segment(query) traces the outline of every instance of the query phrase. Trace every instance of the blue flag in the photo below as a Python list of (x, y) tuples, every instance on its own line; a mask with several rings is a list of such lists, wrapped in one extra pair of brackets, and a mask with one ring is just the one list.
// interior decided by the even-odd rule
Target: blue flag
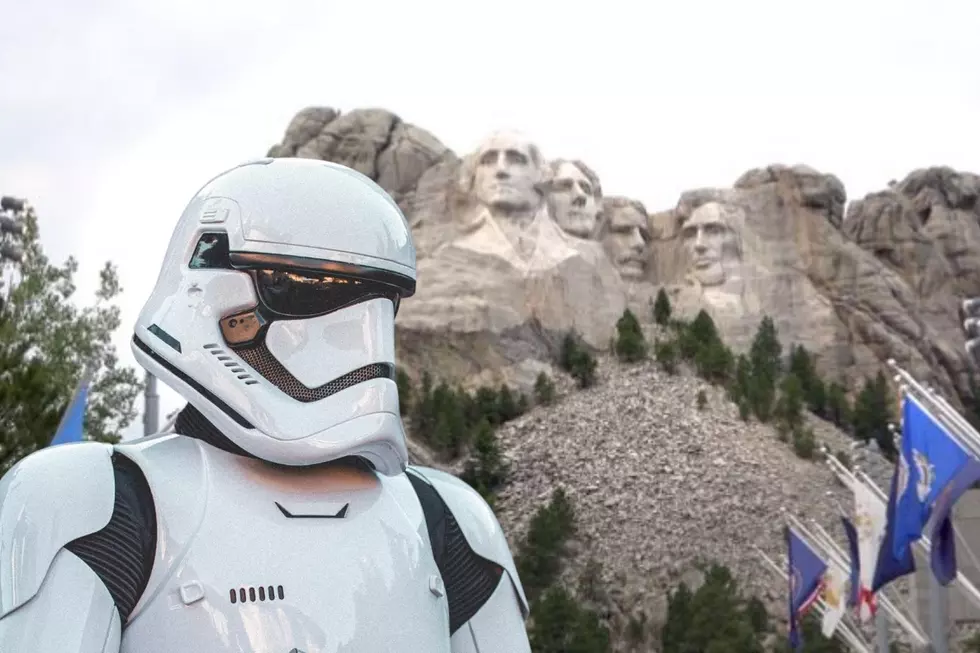
[(849, 607), (855, 607), (859, 604), (860, 590), (860, 559), (858, 545), (858, 538), (855, 526), (847, 517), (841, 516), (841, 518), (849, 546), (850, 564), (850, 588), (846, 606)]
[(943, 585), (947, 585), (957, 577), (957, 566), (955, 552), (955, 545), (951, 511), (957, 500), (980, 479), (980, 462), (970, 457), (950, 482), (945, 486), (934, 504), (935, 518), (933, 525), (931, 557), (931, 567), (936, 578)]
[(882, 587), (898, 578), (909, 574), (915, 571), (915, 558), (910, 543), (900, 550), (896, 556), (894, 543), (895, 537), (896, 516), (901, 476), (901, 464), (899, 461), (893, 474), (886, 512), (886, 524), (879, 550), (873, 581), (870, 589), (874, 594)]
[(790, 644), (797, 650), (802, 646), (802, 639), (799, 629), (799, 619), (819, 596), (823, 585), (824, 574), (827, 570), (827, 564), (814, 552), (812, 548), (791, 529), (786, 526), (785, 533), (788, 550), (788, 558)]
[(898, 558), (915, 541), (919, 539), (930, 516), (933, 504), (941, 491), (952, 479), (969, 457), (943, 426), (911, 396), (905, 395), (903, 405), (902, 445), (900, 456), (900, 480), (899, 499), (896, 505), (893, 547), (894, 556)]
[(49, 446), (82, 441), (84, 420), (90, 382), (87, 376), (82, 379), (73, 397), (63, 416), (56, 433)]

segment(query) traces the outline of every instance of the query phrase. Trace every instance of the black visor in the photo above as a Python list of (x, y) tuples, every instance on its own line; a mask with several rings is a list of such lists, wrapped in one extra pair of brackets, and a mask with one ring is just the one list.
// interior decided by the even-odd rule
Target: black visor
[(353, 304), (376, 298), (388, 298), (398, 307), (398, 295), (387, 285), (367, 280), (318, 273), (265, 269), (251, 270), (260, 301), (271, 312), (284, 317), (307, 318), (326, 314)]

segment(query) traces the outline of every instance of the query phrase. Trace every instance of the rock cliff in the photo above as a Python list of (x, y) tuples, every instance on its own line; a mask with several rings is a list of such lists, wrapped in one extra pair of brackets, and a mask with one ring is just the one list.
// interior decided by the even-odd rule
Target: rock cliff
[(785, 344), (800, 343), (819, 355), (820, 372), (853, 386), (880, 370), (888, 357), (947, 391), (968, 392), (969, 370), (959, 326), (958, 299), (980, 294), (980, 182), (977, 176), (942, 168), (916, 171), (887, 190), (847, 204), (842, 181), (806, 166), (772, 165), (747, 172), (730, 187), (684, 192), (674, 208), (653, 213), (633, 198), (603, 196), (600, 176), (583, 161), (548, 159), (533, 142), (521, 134), (502, 132), (489, 135), (474, 152), (457, 155), (430, 133), (383, 109), (357, 109), (344, 113), (332, 108), (312, 107), (299, 112), (269, 155), (320, 158), (350, 166), (373, 178), (397, 200), (412, 226), (420, 258), (418, 295), (404, 304), (398, 323), (401, 362), (411, 374), (436, 364), (442, 374), (470, 384), (506, 381), (526, 389), (540, 370), (547, 370), (563, 333), (573, 328), (596, 350), (608, 347), (616, 320), (627, 306), (645, 321), (658, 288), (665, 288), (684, 315), (706, 308), (736, 351), (746, 349), (763, 315), (773, 316)]

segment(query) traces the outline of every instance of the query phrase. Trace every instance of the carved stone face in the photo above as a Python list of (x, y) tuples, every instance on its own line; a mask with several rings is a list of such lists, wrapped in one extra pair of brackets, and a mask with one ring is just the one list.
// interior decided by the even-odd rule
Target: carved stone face
[(512, 134), (497, 134), (484, 141), (476, 155), (476, 165), (474, 181), (474, 190), (476, 197), (481, 203), (494, 209), (511, 210), (519, 210), (533, 208), (540, 200), (538, 185), (542, 179), (541, 162), (533, 145), (520, 137)]
[(644, 277), (647, 259), (647, 242), (649, 241), (647, 219), (643, 212), (632, 204), (625, 204), (608, 208), (607, 224), (603, 234), (602, 243), (607, 254), (619, 270), (622, 279), (636, 280)]
[(567, 161), (560, 164), (553, 179), (549, 198), (553, 217), (563, 230), (580, 238), (589, 238), (594, 234), (598, 211), (595, 185), (574, 162)]
[(682, 230), (682, 238), (690, 260), (691, 271), (697, 280), (704, 286), (720, 285), (726, 281), (730, 270), (740, 262), (741, 256), (738, 236), (726, 210), (717, 202), (709, 202), (696, 209), (684, 224)]

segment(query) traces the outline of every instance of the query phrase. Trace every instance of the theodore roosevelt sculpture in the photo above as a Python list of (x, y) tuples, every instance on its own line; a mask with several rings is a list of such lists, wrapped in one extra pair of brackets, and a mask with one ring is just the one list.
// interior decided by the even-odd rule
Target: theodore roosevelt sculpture
[(641, 202), (622, 197), (609, 197), (604, 200), (602, 214), (596, 236), (602, 243), (607, 255), (616, 267), (623, 279), (629, 282), (641, 280), (645, 275), (647, 266), (650, 237), (647, 213)]

